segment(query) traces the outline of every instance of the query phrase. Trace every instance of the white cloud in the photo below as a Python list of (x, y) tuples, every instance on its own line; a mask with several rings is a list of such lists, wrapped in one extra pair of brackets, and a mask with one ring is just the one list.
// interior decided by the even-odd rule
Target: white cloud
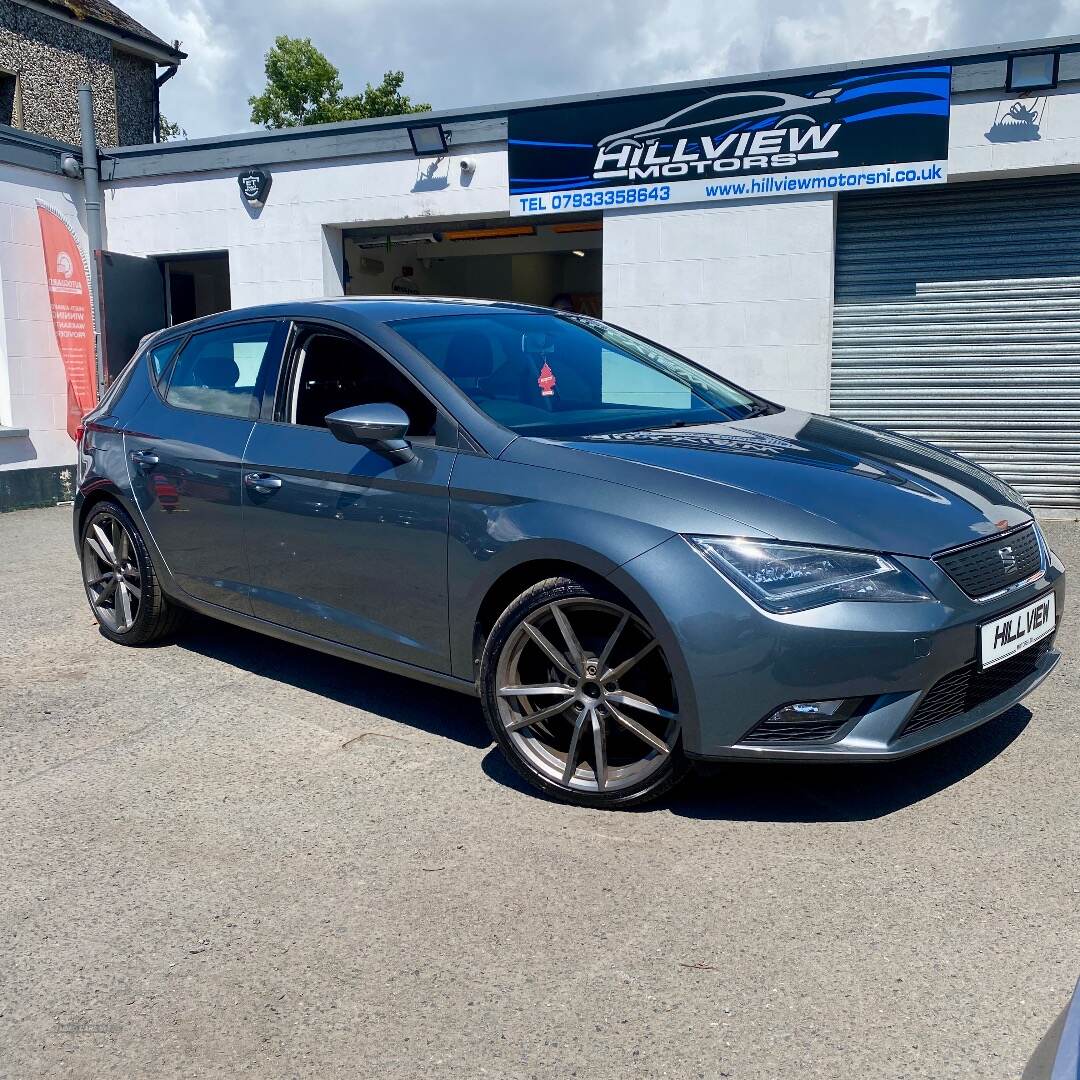
[[(191, 137), (216, 134), (248, 126), (246, 115), (237, 116), (233, 102), (229, 99), (230, 87), (235, 85), (234, 73), (240, 59), (232, 24), (224, 18), (215, 17), (201, 0), (178, 0), (162, 3), (157, 0), (122, 0), (127, 12), (159, 37), (169, 42), (180, 41), (180, 48), (189, 55), (171, 82), (163, 90), (162, 103), (163, 113), (186, 129)], [(262, 75), (261, 61), (257, 72)]]
[(1029, 0), (1009, 8), (991, 0), (679, 0), (548, 0), (542, 5), (511, 0), (324, 0), (320, 3), (273, 0), (126, 0), (125, 8), (162, 38), (180, 38), (190, 57), (163, 91), (163, 110), (196, 137), (249, 128), (247, 98), (263, 87), (263, 57), (277, 33), (311, 38), (340, 69), (348, 92), (380, 79), (384, 70), (400, 68), (406, 72), (406, 93), (439, 109), (885, 56), (945, 48), (975, 46), (1070, 32), (1080, 24), (1080, 0)]

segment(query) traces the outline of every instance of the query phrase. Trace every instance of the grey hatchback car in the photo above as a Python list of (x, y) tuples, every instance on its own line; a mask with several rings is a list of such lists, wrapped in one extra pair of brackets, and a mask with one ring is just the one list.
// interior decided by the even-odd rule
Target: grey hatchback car
[(962, 458), (901, 436), (772, 404), (660, 346), (593, 318), (508, 303), (382, 296), (302, 302), (235, 311), (164, 330), (148, 339), (82, 426), (73, 527), (88, 600), (106, 638), (121, 644), (142, 645), (170, 632), (185, 609), (479, 697), (493, 737), (517, 772), (550, 797), (593, 807), (625, 807), (656, 796), (679, 780), (694, 759), (861, 761), (900, 758), (974, 728), (1018, 702), (1052, 671), (1064, 593), (1063, 569), (1023, 500), (1003, 482)]

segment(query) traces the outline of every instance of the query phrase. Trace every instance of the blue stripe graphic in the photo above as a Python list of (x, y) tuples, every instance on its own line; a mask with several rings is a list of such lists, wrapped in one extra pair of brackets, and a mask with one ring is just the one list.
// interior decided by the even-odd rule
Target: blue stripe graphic
[(835, 100), (841, 102), (876, 94), (907, 93), (920, 93), (948, 99), (950, 92), (949, 80), (941, 78), (918, 80), (899, 80), (865, 84), (843, 91)]
[(949, 100), (936, 100), (895, 105), (872, 110), (844, 118), (843, 122), (847, 124), (890, 116), (905, 115), (934, 115), (949, 116)]
[[(580, 181), (557, 183), (550, 183), (536, 184), (526, 181), (518, 180), (511, 177), (510, 184), (510, 188), (511, 194), (524, 194), (536, 192), (555, 191), (576, 188), (582, 185)], [(513, 185), (521, 183), (526, 183), (529, 187), (518, 189)]]
[(592, 175), (583, 175), (574, 177), (546, 177), (540, 178), (518, 177), (510, 178), (510, 183), (545, 184), (554, 184), (558, 183), (591, 180)]
[(905, 69), (861, 75), (838, 81), (833, 85), (841, 86), (854, 84), (869, 79), (891, 78), (892, 76), (910, 74), (950, 74), (951, 68), (947, 66), (939, 66), (937, 67), (922, 67)]
[(516, 139), (508, 139), (510, 145), (535, 146), (554, 148), (593, 149), (593, 145), (589, 144), (556, 142)]

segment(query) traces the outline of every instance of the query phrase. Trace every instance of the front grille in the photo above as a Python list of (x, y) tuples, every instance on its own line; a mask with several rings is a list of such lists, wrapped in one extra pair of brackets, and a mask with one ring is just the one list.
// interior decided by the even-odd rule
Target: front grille
[(848, 718), (820, 717), (803, 721), (785, 722), (773, 720), (763, 721), (740, 741), (744, 743), (756, 744), (765, 743), (812, 742), (824, 741), (833, 738)]
[(935, 561), (941, 568), (968, 596), (977, 599), (985, 598), (1033, 575), (1042, 568), (1041, 550), (1034, 525), (1030, 524), (1013, 532), (935, 556)]
[(956, 717), (972, 710), (1010, 689), (1033, 674), (1051, 647), (1053, 635), (1013, 657), (985, 670), (980, 670), (977, 663), (972, 663), (940, 679), (926, 694), (897, 737), (901, 738)]

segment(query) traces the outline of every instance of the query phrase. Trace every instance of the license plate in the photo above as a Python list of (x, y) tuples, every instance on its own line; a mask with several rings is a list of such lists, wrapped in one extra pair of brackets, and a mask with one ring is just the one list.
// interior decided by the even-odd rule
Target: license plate
[(1020, 609), (980, 627), (980, 652), (982, 668), (987, 668), (1016, 655), (1053, 632), (1055, 625), (1055, 594), (1050, 592)]

